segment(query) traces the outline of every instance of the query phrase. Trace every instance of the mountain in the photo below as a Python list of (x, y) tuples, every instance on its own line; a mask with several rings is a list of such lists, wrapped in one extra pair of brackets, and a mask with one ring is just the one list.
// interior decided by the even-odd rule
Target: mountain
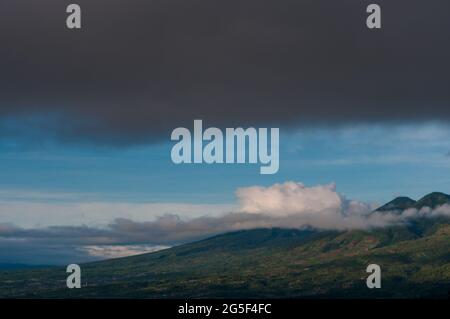
[[(415, 219), (405, 225), (369, 230), (329, 231), (286, 229), (257, 229), (233, 232), (219, 235), (203, 240), (148, 254), (85, 264), (81, 265), (83, 285), (81, 289), (66, 289), (66, 268), (56, 267), (42, 269), (12, 270), (0, 271), (0, 297), (9, 298), (229, 298), (413, 298), (421, 297), (436, 298), (447, 298), (450, 290), (450, 219), (445, 217)], [(382, 272), (382, 289), (368, 289), (366, 283), (368, 264), (379, 264)], [(425, 204), (441, 203), (443, 196), (430, 194), (423, 198)], [(393, 204), (401, 205), (410, 201), (403, 200)]]
[(433, 192), (416, 201), (408, 197), (398, 197), (386, 204), (382, 206), (375, 210), (377, 212), (387, 212), (389, 211), (398, 213), (410, 208), (414, 208), (419, 209), (426, 207), (432, 208), (433, 209), (439, 206), (446, 204), (450, 204), (450, 195), (443, 193), (437, 192)]
[(416, 203), (416, 201), (408, 197), (397, 197), (397, 198), (375, 210), (376, 211), (380, 212), (393, 211), (403, 211), (409, 208), (413, 208)]
[(425, 207), (435, 208), (442, 205), (446, 204), (450, 204), (450, 195), (438, 192), (434, 192), (432, 193), (427, 195), (422, 198), (418, 201), (416, 203), (414, 206), (419, 209)]

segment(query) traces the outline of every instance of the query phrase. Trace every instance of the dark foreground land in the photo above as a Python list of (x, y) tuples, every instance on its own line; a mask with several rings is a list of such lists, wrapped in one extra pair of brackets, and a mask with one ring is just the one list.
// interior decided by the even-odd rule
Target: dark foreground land
[[(62, 267), (52, 267), (40, 269), (0, 270), (0, 298), (448, 298), (450, 290), (450, 217), (429, 217), (411, 220), (405, 225), (368, 231), (325, 231), (282, 229), (258, 229), (229, 233), (192, 243), (153, 253), (81, 265), (83, 285), (81, 289), (68, 289), (66, 285), (67, 271)], [(417, 201), (404, 197), (400, 197), (379, 208), (377, 212), (400, 212), (410, 208), (436, 207), (450, 204), (450, 196), (442, 193), (432, 193)], [(366, 283), (367, 274), (366, 269), (369, 264), (378, 264), (381, 268), (381, 289), (368, 289)]]
[[(82, 265), (82, 289), (66, 289), (66, 269), (61, 267), (38, 269), (0, 271), (0, 297), (7, 298), (222, 298), (293, 298), (297, 297), (370, 298), (376, 297), (393, 298), (448, 298), (450, 289), (450, 221), (441, 218), (418, 220), (407, 226), (371, 231), (320, 232), (307, 230), (261, 229), (236, 232), (217, 236), (201, 241), (154, 253)], [(366, 285), (366, 266), (373, 263), (380, 265), (382, 270), (382, 289), (368, 289)]]

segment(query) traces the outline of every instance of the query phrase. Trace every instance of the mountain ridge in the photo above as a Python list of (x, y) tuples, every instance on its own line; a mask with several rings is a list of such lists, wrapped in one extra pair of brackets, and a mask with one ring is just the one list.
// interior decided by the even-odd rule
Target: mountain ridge
[[(412, 220), (408, 224), (368, 230), (329, 231), (305, 229), (264, 228), (238, 231), (221, 234), (202, 240), (151, 253), (85, 264), (81, 265), (83, 289), (68, 289), (64, 286), (67, 275), (64, 267), (10, 271), (0, 271), (0, 297), (7, 298), (416, 298), (420, 297), (435, 298), (447, 298), (450, 290), (450, 219), (444, 216), (438, 217), (422, 217)], [(380, 265), (382, 272), (382, 289), (368, 289), (365, 281), (367, 277), (366, 266), (374, 263)], [(438, 199), (447, 198), (441, 193), (432, 193), (424, 197), (424, 203), (433, 203)]]
[(446, 204), (450, 204), (450, 195), (440, 192), (433, 192), (424, 196), (416, 201), (409, 197), (403, 196), (397, 197), (393, 200), (381, 206), (374, 211), (377, 212), (386, 212), (390, 211), (395, 212), (401, 212), (407, 209), (412, 208), (421, 209), (427, 207), (434, 209), (439, 206)]
[(450, 204), (450, 195), (444, 193), (438, 192), (433, 192), (423, 197), (416, 202), (415, 207), (416, 208), (421, 209), (419, 208), (429, 207), (433, 209), (439, 206), (446, 204)]

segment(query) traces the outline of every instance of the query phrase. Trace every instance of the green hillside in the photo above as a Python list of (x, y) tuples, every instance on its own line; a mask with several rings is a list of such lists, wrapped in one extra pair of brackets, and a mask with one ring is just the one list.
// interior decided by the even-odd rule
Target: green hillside
[[(408, 227), (399, 227), (369, 232), (359, 231), (337, 232), (319, 232), (277, 229), (261, 229), (229, 233), (198, 242), (150, 254), (82, 265), (82, 279), (85, 286), (77, 290), (69, 290), (65, 287), (66, 269), (54, 268), (27, 270), (5, 271), (0, 274), (0, 297), (129, 297), (148, 298), (259, 297), (417, 297), (446, 297), (450, 288), (450, 222), (442, 220), (424, 220)], [(366, 268), (369, 263), (379, 264), (382, 269), (382, 289), (370, 290), (365, 286)]]
[[(417, 219), (406, 225), (368, 231), (355, 230), (349, 231), (324, 231), (281, 229), (257, 229), (224, 234), (200, 241), (153, 253), (81, 265), (83, 288), (70, 290), (65, 287), (66, 274), (64, 268), (57, 267), (44, 269), (6, 270), (0, 272), (0, 297), (51, 298), (79, 297), (84, 298), (267, 298), (323, 298), (327, 297), (342, 298), (358, 297), (363, 298), (386, 298), (447, 297), (450, 290), (450, 221), (447, 217)], [(368, 289), (366, 285), (366, 266), (374, 263), (380, 265), (382, 272), (382, 289)]]

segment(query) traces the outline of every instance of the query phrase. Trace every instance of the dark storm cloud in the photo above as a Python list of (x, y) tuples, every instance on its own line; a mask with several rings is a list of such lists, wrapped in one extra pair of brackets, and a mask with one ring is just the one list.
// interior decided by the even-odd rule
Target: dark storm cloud
[(12, 124), (0, 134), (12, 134), (14, 130), (33, 129), (53, 134), (62, 139), (110, 142), (148, 142), (166, 135), (174, 126), (191, 125), (193, 118), (201, 118), (211, 125), (226, 126), (272, 124), (287, 126), (321, 123), (334, 125), (351, 122), (421, 120), (450, 120), (450, 18), (450, 2), (446, 0), (375, 1), (382, 6), (382, 30), (368, 30), (365, 25), (366, 6), (373, 1), (284, 0), (278, 1), (243, 0), (154, 0), (150, 1), (128, 0), (77, 0), (83, 11), (83, 30), (71, 31), (65, 28), (65, 7), (72, 2), (56, 0), (5, 0), (0, 3), (0, 122)]

